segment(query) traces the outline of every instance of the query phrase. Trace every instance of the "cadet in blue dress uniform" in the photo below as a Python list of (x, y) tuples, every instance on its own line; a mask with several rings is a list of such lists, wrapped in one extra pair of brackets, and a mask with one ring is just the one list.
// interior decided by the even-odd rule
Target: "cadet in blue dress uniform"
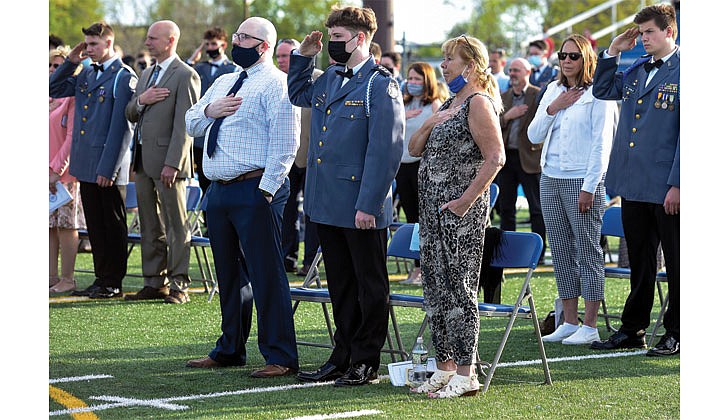
[[(86, 40), (76, 45), (66, 60), (50, 78), (49, 93), (54, 98), (75, 96), (75, 113), (70, 160), (70, 173), (78, 179), (93, 255), (95, 280), (91, 287), (73, 294), (99, 298), (120, 297), (122, 281), (126, 273), (127, 253), (127, 236), (126, 211), (124, 201), (129, 172), (130, 154), (129, 148), (132, 132), (131, 125), (125, 118), (124, 109), (135, 90), (137, 78), (133, 70), (122, 63), (120, 57), (114, 55), (114, 34), (110, 25), (100, 22), (82, 30)], [(85, 68), (76, 76), (72, 75), (81, 60), (81, 53), (84, 49), (94, 64)]]
[(387, 334), (389, 285), (386, 264), (386, 230), (392, 219), (391, 186), (399, 166), (404, 132), (404, 107), (398, 83), (387, 70), (375, 63), (368, 50), (372, 37), (377, 28), (375, 15), (371, 9), (334, 7), (326, 22), (330, 39), (328, 46), (329, 55), (340, 64), (331, 66), (313, 83), (311, 77), (315, 63), (314, 57), (322, 48), (322, 33), (317, 30), (307, 35), (300, 48), (292, 54), (288, 77), (289, 97), (294, 105), (313, 108), (305, 188), (304, 211), (317, 226), (325, 263), (336, 328), (334, 350), (326, 363), (318, 371), (298, 373), (299, 380), (319, 381), (337, 378), (335, 386), (361, 385), (377, 380), (381, 349)]
[[(665, 334), (657, 345), (647, 352), (647, 356), (664, 356), (678, 353), (680, 330), (679, 287), (680, 133), (680, 49), (676, 46), (677, 30), (675, 9), (666, 3), (645, 7), (635, 17), (634, 21), (639, 27), (629, 29), (614, 39), (606, 53), (600, 56), (594, 78), (594, 96), (600, 99), (622, 99), (620, 119), (610, 158), (606, 179), (606, 188), (622, 198), (622, 219), (631, 267), (631, 292), (626, 301), (620, 330), (605, 341), (592, 343), (592, 348), (603, 349), (645, 347), (644, 330), (649, 326), (654, 297), (657, 247), (661, 242), (665, 258), (669, 292), (668, 308), (664, 316)], [(633, 48), (639, 34), (649, 55), (642, 58), (623, 73), (616, 73), (619, 53)]]

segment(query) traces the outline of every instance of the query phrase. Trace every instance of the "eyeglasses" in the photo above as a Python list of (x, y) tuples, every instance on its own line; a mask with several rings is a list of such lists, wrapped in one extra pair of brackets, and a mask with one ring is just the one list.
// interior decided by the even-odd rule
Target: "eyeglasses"
[(579, 52), (572, 52), (568, 53), (564, 52), (558, 52), (557, 55), (559, 60), (561, 61), (565, 60), (568, 56), (572, 61), (576, 61), (582, 58), (582, 54)]
[(242, 43), (243, 42), (248, 39), (254, 39), (261, 42), (264, 42), (264, 40), (245, 33), (240, 32), (242, 33), (233, 33), (232, 36), (232, 41), (235, 42), (236, 40)]
[(467, 45), (475, 57), (476, 54), (477, 55), (475, 50), (468, 40), (466, 35), (464, 34), (463, 34), (459, 36), (462, 37), (465, 41)]
[(56, 69), (59, 68), (60, 64), (56, 63), (49, 63), (49, 68), (52, 67)]

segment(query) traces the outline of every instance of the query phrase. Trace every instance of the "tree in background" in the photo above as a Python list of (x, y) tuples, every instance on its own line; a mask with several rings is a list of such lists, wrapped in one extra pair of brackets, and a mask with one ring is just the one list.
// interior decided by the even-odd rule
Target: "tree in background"
[[(464, 33), (477, 37), (490, 48), (504, 47), (510, 56), (520, 56), (524, 54), (521, 43), (542, 38), (542, 25), (553, 27), (604, 2), (604, 0), (474, 0), (474, 9), (471, 18), (454, 26), (448, 35), (454, 37)], [(595, 32), (611, 24), (611, 13), (608, 9), (572, 27), (572, 33), (581, 33), (585, 28)], [(641, 7), (641, 0), (626, 0), (616, 6), (618, 21), (636, 13)], [(568, 35), (567, 30), (551, 35), (557, 48)], [(601, 40), (600, 44), (608, 45), (612, 38), (608, 35), (609, 41)], [(657, 3), (660, 1), (654, 0), (646, 3)]]
[(102, 19), (104, 15), (104, 8), (100, 0), (49, 0), (49, 33), (57, 35), (72, 47), (85, 38), (84, 37), (80, 28), (86, 27), (93, 23)]

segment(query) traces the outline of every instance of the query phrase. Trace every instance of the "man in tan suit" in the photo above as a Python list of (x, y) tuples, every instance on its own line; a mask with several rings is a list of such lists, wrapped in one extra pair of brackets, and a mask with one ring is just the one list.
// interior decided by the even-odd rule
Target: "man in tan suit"
[(537, 98), (541, 89), (529, 83), (531, 65), (523, 58), (516, 58), (510, 63), (509, 74), (511, 87), (502, 95), (504, 111), (499, 118), (506, 150), (506, 163), (499, 173), (497, 181), (500, 188), (498, 199), (502, 230), (516, 231), (516, 213), (517, 187), (521, 184), (528, 203), (532, 231), (539, 234), (546, 244), (545, 230), (540, 201), (540, 160), (542, 145), (533, 144), (528, 140), (527, 131), (538, 107)]
[(192, 147), (192, 138), (186, 134), (185, 113), (200, 97), (200, 79), (198, 74), (177, 56), (176, 49), (181, 31), (173, 21), (157, 21), (149, 27), (145, 45), (158, 64), (142, 72), (137, 91), (125, 109), (129, 121), (137, 123), (134, 139), (133, 168), (136, 174), (136, 187), (138, 199), (141, 234), (142, 266), (144, 277), (144, 288), (135, 295), (127, 295), (126, 300), (164, 299), (165, 303), (185, 303), (189, 301), (187, 291), (190, 281), (188, 273), (191, 235), (187, 221), (186, 202), (186, 179), (191, 177)]
[[(283, 215), (282, 242), (284, 254), (284, 264), (286, 271), (295, 272), (300, 276), (306, 276), (320, 245), (315, 226), (306, 219), (304, 239), (304, 256), (301, 267), (297, 267), (299, 246), (298, 211), (298, 194), (304, 190), (309, 142), (311, 118), (311, 108), (301, 108), (301, 126), (300, 145), (296, 155), (294, 163), (288, 175), (290, 182), (290, 194), (285, 206)], [(300, 44), (296, 39), (284, 38), (279, 41), (275, 51), (277, 63), (280, 70), (287, 74), (289, 68), (291, 50), (299, 48)], [(315, 69), (311, 77), (314, 81), (322, 74), (323, 70)]]

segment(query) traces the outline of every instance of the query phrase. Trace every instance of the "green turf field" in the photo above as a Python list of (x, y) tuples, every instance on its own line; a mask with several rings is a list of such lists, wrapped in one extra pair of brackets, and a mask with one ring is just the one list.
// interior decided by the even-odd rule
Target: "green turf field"
[[(392, 386), (386, 378), (379, 384), (350, 389), (299, 383), (294, 377), (255, 380), (248, 375), (264, 363), (255, 343), (255, 323), (248, 346), (248, 366), (208, 370), (185, 368), (186, 360), (206, 356), (219, 334), (220, 310), (217, 296), (209, 304), (204, 293), (193, 293), (189, 305), (165, 305), (159, 302), (127, 302), (120, 299), (105, 301), (51, 299), (49, 306), (49, 410), (52, 418), (81, 418), (124, 419), (135, 418), (284, 419), (308, 416), (344, 415), (367, 418), (493, 418), (501, 416), (531, 418), (678, 418), (680, 406), (680, 357), (648, 358), (642, 352), (626, 351), (619, 357), (584, 358), (610, 355), (580, 346), (565, 346), (559, 343), (545, 343), (554, 385), (545, 387), (540, 363), (513, 367), (514, 362), (537, 360), (539, 356), (530, 319), (517, 322), (489, 391), (474, 397), (443, 401), (410, 394), (406, 388)], [(298, 340), (322, 342), (328, 341), (320, 304), (302, 303), (294, 317)], [(552, 308), (556, 290), (552, 271), (541, 268), (531, 282), (540, 319)], [(479, 350), (482, 358), (491, 357), (507, 321), (503, 318), (482, 320)], [(417, 309), (397, 308), (396, 313), (407, 348), (411, 347), (424, 313)], [(607, 279), (606, 296), (612, 311), (620, 311), (630, 288), (627, 280)], [(329, 349), (299, 346), (301, 369), (313, 370), (326, 360)], [(397, 284), (406, 277), (390, 262), (391, 292), (421, 294), (421, 287)], [(507, 274), (503, 290), (504, 303), (515, 298), (522, 281), (522, 274)], [(135, 292), (143, 285), (140, 278), (126, 277), (123, 292)], [(140, 273), (140, 258), (138, 248), (129, 259), (129, 273)], [(77, 268), (92, 268), (90, 253), (78, 255)], [(92, 282), (91, 274), (78, 273), (79, 289)], [(390, 356), (383, 354), (380, 375), (386, 375)], [(601, 319), (599, 328), (602, 338), (609, 336)], [(290, 275), (292, 286), (302, 278)], [(193, 262), (190, 271), (197, 277), (197, 266)], [(653, 307), (653, 320), (660, 307)]]

